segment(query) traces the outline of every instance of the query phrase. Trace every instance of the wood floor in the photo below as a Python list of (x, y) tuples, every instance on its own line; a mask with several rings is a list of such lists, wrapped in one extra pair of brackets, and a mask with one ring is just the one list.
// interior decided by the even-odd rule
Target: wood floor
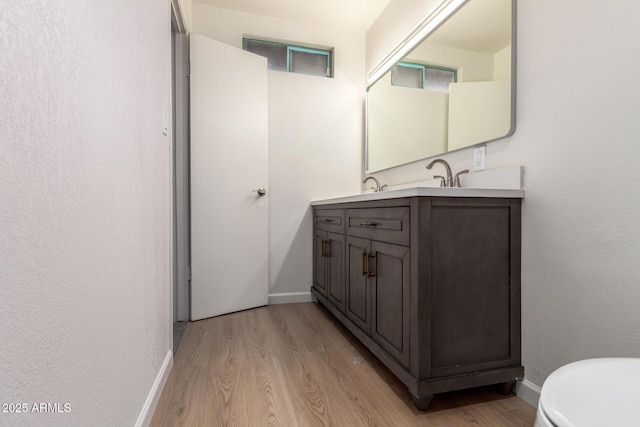
[(436, 395), (429, 410), (423, 413), (416, 410), (405, 387), (341, 325), (320, 305), (307, 303), (269, 306), (190, 323), (187, 328), (175, 358), (173, 367), (151, 422), (151, 426), (373, 426), (533, 426), (536, 410), (513, 395), (503, 396), (492, 387)]

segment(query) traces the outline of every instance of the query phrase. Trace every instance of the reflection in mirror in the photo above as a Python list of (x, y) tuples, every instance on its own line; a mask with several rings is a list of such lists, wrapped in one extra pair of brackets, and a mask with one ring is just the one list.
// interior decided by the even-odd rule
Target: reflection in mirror
[(512, 16), (513, 0), (469, 0), (398, 62), (390, 65), (389, 70), (369, 87), (367, 97), (367, 131), (366, 172), (373, 172), (508, 136), (514, 131), (514, 68)]

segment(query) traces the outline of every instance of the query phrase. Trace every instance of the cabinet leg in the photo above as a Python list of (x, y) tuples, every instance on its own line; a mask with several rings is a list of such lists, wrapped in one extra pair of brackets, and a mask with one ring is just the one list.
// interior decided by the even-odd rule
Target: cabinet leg
[(414, 404), (418, 410), (422, 411), (426, 411), (429, 407), (433, 397), (433, 395), (426, 395), (421, 397), (417, 397), (412, 394), (411, 396), (414, 403)]
[(509, 381), (503, 383), (497, 384), (497, 389), (501, 394), (506, 395), (511, 394), (513, 391), (515, 385), (515, 381)]

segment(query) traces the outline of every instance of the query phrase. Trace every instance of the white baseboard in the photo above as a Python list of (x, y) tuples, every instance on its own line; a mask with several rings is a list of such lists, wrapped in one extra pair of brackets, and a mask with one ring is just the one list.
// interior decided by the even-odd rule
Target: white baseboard
[(138, 427), (148, 427), (153, 416), (155, 409), (164, 387), (171, 369), (173, 361), (173, 351), (170, 349), (166, 356), (158, 374), (141, 411), (135, 426)]
[(281, 304), (297, 303), (308, 302), (312, 302), (312, 296), (309, 290), (306, 292), (298, 292), (280, 293), (268, 294), (268, 305)]
[(526, 379), (516, 384), (516, 393), (518, 397), (533, 407), (537, 407), (540, 398), (541, 388)]

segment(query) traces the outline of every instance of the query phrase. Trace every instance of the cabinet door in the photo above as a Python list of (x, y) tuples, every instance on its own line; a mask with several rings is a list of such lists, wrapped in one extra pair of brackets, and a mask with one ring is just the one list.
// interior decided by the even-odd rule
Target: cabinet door
[(370, 257), (372, 289), (372, 323), (371, 336), (373, 340), (398, 361), (406, 367), (409, 367), (410, 297), (410, 252), (408, 247), (374, 241), (372, 241)]
[(313, 285), (316, 290), (321, 294), (326, 297), (328, 288), (328, 282), (325, 253), (324, 252), (324, 248), (328, 233), (326, 231), (314, 230), (314, 253), (313, 274), (314, 278)]
[(366, 275), (366, 256), (369, 252), (370, 248), (370, 240), (347, 236), (346, 245), (346, 264), (347, 268), (346, 297), (346, 315), (350, 320), (369, 335), (371, 331), (371, 292), (370, 281)]
[(345, 308), (345, 278), (344, 255), (345, 236), (333, 233), (328, 233), (325, 245), (325, 259), (327, 266), (326, 274), (328, 279), (328, 297), (330, 301), (338, 307), (340, 311), (344, 312)]
[(474, 207), (469, 201), (462, 209), (458, 205), (460, 201), (440, 200), (432, 205), (432, 238), (434, 250), (432, 256), (431, 318), (432, 322), (432, 376), (442, 376), (473, 372), (484, 369), (510, 366), (512, 344), (511, 317), (518, 308), (512, 305), (511, 293), (512, 257), (512, 233), (516, 233), (511, 224), (511, 207), (509, 202), (484, 201), (481, 206), (477, 201)]

